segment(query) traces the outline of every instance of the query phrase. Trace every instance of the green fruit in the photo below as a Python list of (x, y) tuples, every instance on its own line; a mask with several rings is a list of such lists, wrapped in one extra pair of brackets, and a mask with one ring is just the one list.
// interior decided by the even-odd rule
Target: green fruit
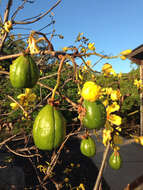
[(122, 160), (118, 152), (116, 151), (112, 153), (109, 158), (109, 165), (112, 169), (116, 170), (120, 169), (122, 164)]
[(33, 136), (34, 142), (37, 147), (42, 150), (51, 150), (58, 147), (62, 142), (65, 136), (66, 123), (64, 118), (60, 111), (56, 110), (56, 108), (50, 105), (46, 105), (46, 106), (42, 108), (42, 109), (37, 116), (34, 122), (33, 131)]
[(95, 155), (96, 151), (96, 146), (94, 140), (90, 137), (86, 138), (88, 139), (82, 139), (80, 146), (81, 153), (86, 156), (89, 157), (93, 157)]
[(13, 87), (18, 88), (32, 88), (36, 83), (39, 78), (39, 70), (36, 64), (32, 58), (31, 56), (27, 55), (26, 56), (22, 55), (23, 56), (19, 56), (16, 60), (14, 60), (12, 65), (10, 65), (10, 80)]
[(98, 129), (98, 130), (103, 127), (104, 127), (106, 120), (106, 109), (104, 105), (99, 101), (91, 102), (84, 100), (83, 105), (84, 108), (86, 108), (86, 113), (83, 119), (83, 124), (86, 128), (91, 129)]

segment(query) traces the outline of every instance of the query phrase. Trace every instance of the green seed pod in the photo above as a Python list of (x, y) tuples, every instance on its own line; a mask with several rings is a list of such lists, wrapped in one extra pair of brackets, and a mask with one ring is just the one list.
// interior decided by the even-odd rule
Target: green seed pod
[(13, 61), (12, 65), (10, 65), (10, 80), (13, 87), (18, 88), (32, 88), (37, 82), (39, 78), (39, 70), (36, 64), (32, 58), (31, 56), (27, 55), (25, 56), (23, 55), (17, 58), (17, 59)]
[(94, 140), (90, 137), (89, 137), (85, 139), (82, 139), (80, 146), (81, 153), (86, 156), (89, 157), (93, 157), (95, 155), (96, 151), (96, 146)]
[(58, 147), (62, 142), (65, 136), (66, 127), (66, 123), (64, 118), (60, 111), (56, 110), (56, 108), (50, 105), (46, 105), (46, 106), (42, 108), (42, 109), (37, 116), (34, 122), (33, 129), (33, 136), (34, 142), (37, 147), (42, 150), (51, 150)]
[(120, 157), (119, 152), (115, 151), (110, 155), (109, 160), (109, 165), (112, 169), (117, 170), (121, 168), (122, 162), (121, 155)]
[(83, 105), (84, 108), (86, 108), (86, 113), (83, 119), (83, 124), (86, 128), (91, 129), (95, 129), (99, 130), (100, 128), (104, 127), (106, 120), (106, 109), (104, 105), (99, 101), (91, 102), (84, 100)]

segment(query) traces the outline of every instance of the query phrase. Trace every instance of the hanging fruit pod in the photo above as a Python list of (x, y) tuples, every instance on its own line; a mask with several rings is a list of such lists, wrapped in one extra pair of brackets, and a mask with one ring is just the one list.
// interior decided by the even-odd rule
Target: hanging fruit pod
[(96, 146), (94, 141), (91, 137), (87, 137), (87, 138), (81, 140), (80, 149), (82, 154), (88, 157), (93, 157), (96, 153)]
[(85, 117), (84, 115), (83, 122), (82, 120), (84, 126), (89, 129), (95, 129), (99, 130), (100, 128), (104, 127), (106, 120), (106, 109), (104, 105), (103, 106), (102, 102), (98, 101), (98, 100), (94, 102), (89, 102), (91, 101), (84, 100), (83, 105), (83, 106), (86, 110)]
[(110, 155), (109, 160), (109, 165), (112, 169), (117, 170), (121, 168), (122, 163), (122, 159), (118, 151), (115, 151)]
[(16, 60), (13, 61), (12, 65), (10, 65), (10, 80), (13, 87), (18, 88), (32, 88), (37, 82), (39, 78), (39, 70), (35, 62), (30, 55), (21, 55), (23, 56), (19, 56)]
[(37, 147), (42, 150), (51, 150), (58, 147), (63, 141), (64, 138), (66, 133), (66, 122), (61, 112), (54, 107), (50, 105), (46, 105), (46, 106), (42, 108), (42, 109), (37, 116), (34, 122), (33, 129), (33, 136), (34, 142)]

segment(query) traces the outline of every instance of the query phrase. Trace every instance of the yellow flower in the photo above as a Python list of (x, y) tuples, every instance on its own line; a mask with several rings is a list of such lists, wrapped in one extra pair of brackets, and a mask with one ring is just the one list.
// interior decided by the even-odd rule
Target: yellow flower
[(117, 90), (113, 90), (111, 94), (111, 99), (114, 101), (119, 100), (121, 96), (120, 90), (119, 89)]
[(83, 46), (81, 49), (81, 53), (86, 53), (86, 50)]
[(122, 128), (121, 130), (121, 127), (116, 127), (116, 131), (117, 130), (121, 132)]
[(33, 91), (29, 88), (26, 88), (25, 90), (25, 94), (28, 95)]
[(88, 49), (92, 51), (96, 50), (95, 49), (94, 45), (96, 44), (94, 43), (88, 43)]
[(21, 105), (23, 101), (24, 102), (26, 98), (26, 95), (24, 94), (20, 94), (16, 97), (19, 99), (20, 99)]
[(120, 56), (120, 57), (122, 60), (126, 60), (126, 57), (124, 56)]
[(36, 43), (36, 39), (34, 38), (32, 34), (31, 34), (28, 40), (28, 47), (30, 51), (31, 54), (38, 53), (39, 53), (39, 49)]
[(130, 49), (126, 49), (128, 50), (125, 50), (120, 53), (121, 55), (125, 56), (131, 53), (133, 51)]
[(118, 102), (113, 102), (113, 104), (108, 106), (106, 109), (107, 115), (107, 120), (111, 122), (113, 124), (119, 126), (117, 125), (121, 125), (122, 120), (120, 116), (114, 114), (110, 114), (112, 113), (119, 110), (120, 106), (116, 103)]
[(127, 55), (131, 53), (133, 51), (131, 49), (127, 49), (127, 50), (121, 52), (120, 54), (121, 56), (119, 57), (123, 60), (125, 60)]
[(79, 71), (79, 77), (82, 81), (83, 79), (83, 77)]
[(140, 143), (143, 147), (143, 136), (141, 136), (139, 137)]
[(112, 104), (108, 106), (106, 111), (110, 114), (111, 113), (119, 110), (120, 106), (116, 103), (118, 102), (113, 102)]
[(111, 136), (111, 132), (113, 131), (106, 129), (104, 129), (103, 132), (103, 137), (102, 135), (103, 139), (103, 143), (105, 147), (109, 141), (110, 141), (112, 137)]
[(27, 99), (29, 100), (27, 101), (34, 102), (37, 96), (35, 96), (37, 95), (33, 93), (29, 95)]
[(47, 168), (46, 167), (42, 165), (38, 165), (37, 168), (39, 168), (41, 173), (42, 171), (45, 175), (47, 171)]
[(97, 100), (101, 94), (101, 87), (97, 85), (92, 81), (87, 81), (84, 85), (81, 92), (81, 95), (84, 99), (88, 101), (93, 102)]
[(113, 76), (116, 76), (116, 74), (112, 67), (113, 66), (107, 63), (105, 63), (102, 68), (102, 72), (103, 72), (105, 76), (110, 76), (108, 75), (113, 74)]
[(117, 77), (120, 78), (122, 77), (122, 73), (120, 72)]
[(23, 113), (26, 118), (28, 115), (27, 113)]
[(4, 28), (6, 32), (10, 32), (10, 30), (12, 27), (12, 22), (11, 21), (7, 21), (7, 23), (6, 21), (3, 27)]
[(107, 99), (102, 102), (103, 103), (105, 107), (109, 104), (109, 101)]
[(68, 47), (63, 47), (65, 48), (62, 48), (65, 53), (68, 49)]
[(105, 92), (103, 93), (107, 95), (111, 95), (111, 94), (113, 90), (111, 87), (109, 88), (105, 88), (101, 89)]
[(136, 137), (134, 138), (135, 142), (141, 144), (143, 147), (143, 136), (138, 136), (140, 137)]
[(34, 102), (36, 98), (36, 94), (32, 93), (32, 89), (28, 88), (26, 88), (25, 92), (25, 96), (28, 102)]
[(76, 165), (73, 163), (71, 163), (70, 166), (73, 167)]
[(114, 114), (110, 114), (112, 115), (109, 115), (108, 120), (115, 125), (121, 125), (122, 119), (121, 121), (121, 117)]
[(85, 190), (84, 185), (81, 183), (79, 186), (79, 190)]
[(134, 80), (134, 85), (138, 86), (136, 87), (139, 88), (143, 87), (141, 80), (134, 79), (136, 80)]
[(19, 107), (17, 103), (11, 103), (10, 105), (13, 110), (15, 110), (19, 108)]
[(87, 66), (83, 66), (82, 71), (83, 72), (87, 70)]
[(86, 63), (88, 66), (91, 66), (91, 60), (87, 60)]
[(24, 94), (20, 94), (16, 97), (19, 99), (20, 99), (20, 104), (24, 106), (28, 106), (29, 104), (29, 102), (34, 102), (36, 98), (36, 94), (32, 93), (32, 90), (30, 88), (26, 88), (25, 91), (25, 93)]

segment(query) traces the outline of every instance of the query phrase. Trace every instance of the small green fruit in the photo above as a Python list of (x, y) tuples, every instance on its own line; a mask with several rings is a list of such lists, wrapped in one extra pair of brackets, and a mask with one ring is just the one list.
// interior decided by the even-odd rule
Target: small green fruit
[(23, 56), (19, 56), (16, 60), (14, 60), (12, 65), (10, 65), (10, 80), (13, 87), (18, 88), (31, 88), (35, 85), (39, 78), (39, 70), (36, 64), (32, 58), (31, 56), (27, 55), (26, 56), (22, 55)]
[(94, 140), (90, 137), (85, 138), (87, 139), (83, 139), (81, 140), (80, 149), (82, 154), (88, 157), (93, 157), (96, 153), (96, 146)]
[(109, 165), (112, 169), (116, 170), (120, 169), (122, 164), (122, 160), (119, 154), (119, 152), (115, 151), (110, 155), (109, 160)]

